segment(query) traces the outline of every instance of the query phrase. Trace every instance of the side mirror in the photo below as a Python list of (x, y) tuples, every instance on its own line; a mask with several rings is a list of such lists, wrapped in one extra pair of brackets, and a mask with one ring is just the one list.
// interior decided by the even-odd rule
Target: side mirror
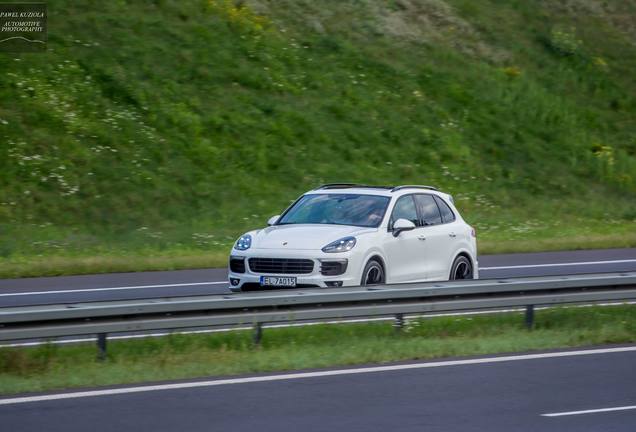
[(398, 237), (400, 233), (404, 231), (408, 231), (412, 230), (416, 227), (414, 223), (406, 219), (400, 218), (400, 219), (396, 220), (393, 225), (393, 235), (394, 237)]
[(268, 219), (267, 224), (269, 226), (271, 226), (275, 224), (280, 217), (280, 215), (275, 215)]

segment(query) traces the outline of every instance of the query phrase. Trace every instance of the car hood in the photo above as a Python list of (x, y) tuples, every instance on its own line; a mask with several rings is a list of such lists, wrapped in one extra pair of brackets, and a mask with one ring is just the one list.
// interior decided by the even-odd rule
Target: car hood
[(330, 243), (344, 237), (359, 235), (364, 233), (377, 231), (377, 228), (368, 228), (349, 226), (318, 224), (293, 224), (289, 225), (275, 225), (252, 233), (252, 248), (263, 249), (304, 250), (319, 250)]

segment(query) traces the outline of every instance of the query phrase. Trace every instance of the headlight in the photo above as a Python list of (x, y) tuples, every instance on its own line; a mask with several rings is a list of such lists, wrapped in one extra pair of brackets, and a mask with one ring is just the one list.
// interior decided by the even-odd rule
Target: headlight
[(322, 248), (322, 251), (326, 253), (330, 253), (345, 252), (351, 250), (356, 244), (356, 237), (346, 237), (335, 241), (329, 244)]
[(242, 236), (236, 241), (236, 242), (234, 246), (235, 249), (243, 251), (248, 249), (251, 247), (252, 239), (251, 235), (247, 234), (246, 234)]

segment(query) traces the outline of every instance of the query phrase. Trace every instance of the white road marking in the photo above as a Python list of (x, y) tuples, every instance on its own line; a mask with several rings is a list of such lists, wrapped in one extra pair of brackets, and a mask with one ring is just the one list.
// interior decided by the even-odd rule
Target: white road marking
[(541, 264), (523, 265), (503, 266), (483, 267), (479, 267), (480, 271), (512, 269), (533, 268), (554, 267), (573, 266), (596, 265), (618, 264), (621, 263), (636, 263), (636, 259), (625, 259), (623, 260), (593, 261), (583, 262), (557, 263)]
[(597, 413), (617, 411), (630, 410), (636, 409), (636, 405), (631, 406), (627, 406), (607, 408), (596, 409), (577, 411), (541, 414), (541, 416), (548, 417), (555, 417), (577, 415), (584, 414)]
[(585, 350), (492, 357), (447, 361), (418, 363), (334, 370), (249, 377), (165, 384), (128, 387), (110, 389), (30, 396), (0, 399), (0, 405), (11, 405), (15, 404), (101, 396), (193, 388), (238, 384), (292, 380), (309, 378), (372, 373), (454, 366), (496, 363), (550, 358), (569, 357), (601, 354), (631, 352), (636, 351), (636, 346)]
[[(22, 296), (35, 295), (59, 294), (89, 292), (112, 291), (171, 287), (208, 285), (229, 284), (225, 280), (223, 281), (214, 281), (191, 283), (183, 283), (152, 285), (126, 286), (99, 288), (72, 289), (66, 290), (55, 290), (5, 293), (0, 293), (0, 297)], [(478, 270), (483, 271), (513, 269), (553, 267), (575, 266), (592, 265), (600, 265), (626, 263), (636, 263), (636, 259), (627, 259), (623, 260), (598, 261), (582, 262), (560, 263), (505, 266), (481, 267)]]
[(63, 290), (36, 291), (28, 292), (1, 293), (0, 297), (33, 295), (56, 294), (87, 292), (112, 291), (119, 290), (139, 289), (158, 288), (170, 287), (189, 286), (224, 284), (229, 283), (226, 281), (208, 281), (210, 282), (186, 283), (151, 285), (127, 286), (116, 287), (94, 288)]

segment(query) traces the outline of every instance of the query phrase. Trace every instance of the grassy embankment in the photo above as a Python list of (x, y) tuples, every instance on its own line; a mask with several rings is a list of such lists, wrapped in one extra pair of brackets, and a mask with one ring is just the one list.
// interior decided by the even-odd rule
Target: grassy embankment
[(319, 325), (306, 327), (265, 329), (262, 347), (252, 347), (251, 332), (244, 331), (203, 335), (172, 335), (167, 337), (109, 342), (108, 360), (101, 362), (96, 361), (96, 347), (92, 344), (70, 345), (49, 345), (33, 348), (0, 348), (0, 394), (163, 380), (292, 370), (407, 360), (413, 360), (607, 344), (636, 342), (636, 306), (592, 307), (542, 310), (537, 312), (535, 330), (529, 331), (524, 328), (522, 314), (514, 313), (465, 317), (439, 317), (410, 321), (402, 333), (396, 334), (390, 323), (378, 323), (335, 325)]
[(378, 184), (432, 183), (454, 194), (467, 220), (476, 226), (482, 252), (636, 246), (636, 81), (632, 79), (636, 64), (636, 3), (575, 0), (560, 2), (433, 0), (422, 5), (406, 0), (332, 1), (320, 4), (307, 0), (258, 1), (192, 0), (127, 1), (91, 3), (61, 0), (50, 3), (48, 52), (43, 54), (0, 53), (0, 277), (124, 270), (163, 269), (223, 265), (231, 242), (244, 231), (260, 226), (302, 192), (326, 181), (353, 181)]

